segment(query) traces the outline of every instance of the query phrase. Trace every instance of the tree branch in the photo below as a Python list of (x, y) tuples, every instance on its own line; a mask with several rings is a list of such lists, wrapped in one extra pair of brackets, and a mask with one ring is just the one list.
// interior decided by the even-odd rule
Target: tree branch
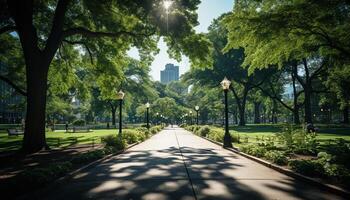
[(52, 26), (49, 37), (48, 37), (46, 45), (44, 50), (47, 54), (49, 56), (54, 56), (55, 53), (57, 49), (61, 42), (62, 38), (63, 29), (64, 21), (65, 14), (69, 4), (70, 0), (59, 0), (56, 8), (52, 24)]
[(8, 78), (2, 75), (0, 75), (0, 80), (4, 81), (6, 83), (11, 86), (11, 87), (15, 89), (15, 91), (24, 96), (28, 96), (27, 95), (26, 91), (25, 91), (18, 86), (14, 83)]
[(11, 31), (16, 31), (16, 26), (4, 26), (6, 27), (2, 27), (0, 30), (0, 34), (2, 34), (10, 31), (13, 32)]
[(116, 32), (110, 32), (92, 31), (87, 29), (83, 27), (75, 27), (77, 28), (72, 28), (68, 29), (63, 32), (63, 38), (65, 38), (74, 35), (80, 35), (88, 37), (118, 37), (122, 35), (127, 35), (135, 37), (139, 36), (148, 37), (154, 34), (155, 32), (156, 31), (149, 33), (140, 33), (142, 34), (127, 31), (123, 30)]
[(76, 44), (81, 45), (83, 45), (87, 51), (89, 55), (91, 64), (94, 64), (93, 59), (93, 57), (91, 51), (88, 46), (87, 44), (82, 41), (73, 41), (65, 40), (65, 39), (62, 41), (72, 45), (78, 45)]

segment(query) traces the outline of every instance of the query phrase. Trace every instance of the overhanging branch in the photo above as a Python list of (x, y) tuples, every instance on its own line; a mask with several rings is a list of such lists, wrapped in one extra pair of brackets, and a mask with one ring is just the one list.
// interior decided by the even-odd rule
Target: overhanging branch
[(0, 75), (0, 80), (4, 81), (6, 83), (11, 86), (11, 87), (15, 89), (15, 91), (24, 96), (28, 96), (27, 95), (26, 91), (25, 91), (18, 86), (14, 83), (8, 78), (2, 75)]
[(89, 30), (83, 27), (75, 27), (77, 28), (72, 28), (68, 29), (63, 32), (63, 38), (65, 38), (74, 35), (80, 35), (88, 37), (118, 37), (122, 35), (128, 35), (134, 37), (142, 36), (143, 37), (148, 37), (154, 34), (155, 32), (156, 31), (149, 33), (137, 33), (123, 30), (115, 32), (111, 32), (93, 31)]
[(0, 30), (0, 34), (1, 34), (11, 31), (16, 31), (16, 26), (4, 26), (6, 27), (2, 27)]
[(64, 40), (62, 41), (72, 45), (78, 45), (76, 44), (81, 45), (83, 45), (87, 51), (89, 55), (91, 64), (94, 64), (92, 54), (90, 49), (87, 44), (82, 41), (74, 41)]

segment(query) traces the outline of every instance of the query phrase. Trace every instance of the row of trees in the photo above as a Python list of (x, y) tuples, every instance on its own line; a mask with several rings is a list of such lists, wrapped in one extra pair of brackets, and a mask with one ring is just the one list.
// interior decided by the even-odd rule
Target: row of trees
[(18, 92), (26, 97), (26, 124), (23, 143), (23, 152), (34, 152), (46, 147), (45, 131), (46, 103), (48, 98), (60, 100), (56, 97), (66, 97), (84, 95), (85, 82), (89, 80), (98, 87), (104, 100), (113, 95), (117, 86), (119, 90), (124, 87), (124, 71), (122, 66), (126, 66), (128, 62), (126, 53), (133, 46), (139, 49), (140, 60), (147, 65), (151, 62), (154, 54), (158, 52), (156, 44), (161, 36), (169, 46), (169, 55), (180, 60), (182, 53), (189, 57), (193, 66), (200, 67), (211, 65), (211, 44), (202, 34), (195, 34), (193, 27), (198, 24), (195, 11), (200, 2), (196, 0), (180, 0), (173, 4), (168, 17), (162, 1), (155, 0), (139, 1), (117, 0), (98, 1), (88, 0), (54, 0), (42, 1), (0, 0), (0, 15), (1, 60), (9, 69), (0, 75), (1, 79), (15, 88)]
[[(213, 67), (203, 70), (193, 69), (184, 77), (187, 81), (198, 86), (205, 85), (211, 88), (217, 87), (219, 83), (225, 76), (232, 81), (231, 91), (235, 103), (231, 110), (238, 110), (239, 124), (243, 126), (246, 122), (246, 107), (248, 99), (255, 106), (255, 122), (259, 122), (259, 107), (264, 98), (272, 100), (271, 116), (277, 116), (277, 110), (287, 110), (293, 114), (294, 123), (299, 124), (301, 121), (299, 113), (303, 113), (303, 122), (312, 123), (314, 114), (312, 108), (316, 105), (323, 110), (337, 109), (343, 111), (343, 123), (349, 123), (349, 93), (350, 89), (349, 58), (350, 47), (348, 29), (350, 27), (349, 2), (340, 0), (334, 1), (277, 1), (273, 0), (263, 1), (246, 0), (248, 1), (236, 1), (233, 11), (215, 20), (209, 29), (207, 36), (214, 46)], [(284, 96), (287, 85), (291, 87), (292, 99), (288, 101)], [(209, 93), (205, 97), (210, 98)]]

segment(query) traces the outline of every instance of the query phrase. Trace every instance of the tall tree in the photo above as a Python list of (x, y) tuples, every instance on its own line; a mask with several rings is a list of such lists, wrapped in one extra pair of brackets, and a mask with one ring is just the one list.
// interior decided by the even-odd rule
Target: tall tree
[(50, 65), (62, 43), (82, 46), (83, 51), (89, 52), (89, 45), (93, 44), (99, 48), (98, 38), (102, 38), (106, 42), (113, 43), (116, 48), (99, 51), (100, 54), (117, 49), (120, 55), (125, 53), (132, 45), (138, 47), (142, 55), (152, 55), (151, 52), (155, 52), (155, 45), (160, 35), (165, 35), (167, 44), (171, 47), (169, 52), (173, 57), (180, 58), (180, 50), (191, 59), (192, 65), (197, 66), (205, 66), (210, 64), (210, 46), (208, 41), (204, 39), (202, 35), (195, 34), (193, 27), (197, 22), (195, 11), (199, 2), (195, 0), (187, 0), (177, 1), (169, 14), (169, 26), (166, 26), (166, 17), (162, 1), (152, 0), (143, 1), (109, 0), (103, 2), (88, 0), (70, 1), (72, 0), (45, 1), (1, 0), (1, 10), (0, 34), (6, 34), (11, 31), (15, 31), (21, 44), (25, 62), (26, 70), (27, 108), (25, 133), (23, 143), (23, 151), (28, 152), (35, 152), (46, 146), (45, 131), (45, 114), (48, 73)]

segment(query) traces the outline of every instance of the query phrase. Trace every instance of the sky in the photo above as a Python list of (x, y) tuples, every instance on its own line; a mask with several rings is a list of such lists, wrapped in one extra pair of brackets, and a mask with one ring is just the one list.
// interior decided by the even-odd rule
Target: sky
[[(233, 0), (202, 0), (197, 11), (198, 13), (198, 20), (200, 24), (195, 28), (196, 32), (207, 32), (207, 29), (211, 23), (213, 19), (217, 18), (222, 14), (231, 11), (233, 6)], [(160, 70), (164, 69), (165, 64), (172, 63), (179, 66), (180, 75), (184, 73), (190, 69), (189, 58), (183, 57), (182, 61), (178, 62), (172, 59), (170, 59), (167, 53), (167, 47), (165, 43), (161, 39), (158, 44), (158, 47), (160, 50), (159, 54), (155, 56), (154, 60), (151, 66), (151, 70), (150, 74), (153, 79), (159, 81), (160, 79)], [(132, 49), (128, 52), (131, 57), (138, 58), (138, 54), (136, 49)]]

